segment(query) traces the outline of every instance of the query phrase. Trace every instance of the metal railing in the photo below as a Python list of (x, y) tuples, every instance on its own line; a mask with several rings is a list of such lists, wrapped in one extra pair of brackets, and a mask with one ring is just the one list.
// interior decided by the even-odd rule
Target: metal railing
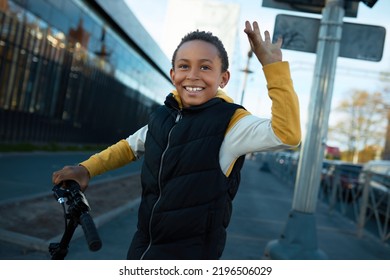
[[(376, 173), (364, 169), (362, 165), (356, 165), (349, 163), (338, 161), (331, 161), (325, 160), (323, 164), (323, 168), (321, 176), (320, 189), (318, 196), (319, 200), (327, 205), (328, 211), (330, 215), (336, 211), (356, 223), (358, 236), (363, 236), (364, 232), (369, 232), (379, 237), (381, 241), (386, 242), (390, 241), (390, 176)], [(269, 153), (258, 154), (263, 170), (268, 170), (288, 185), (293, 185), (295, 181), (295, 176), (297, 167), (297, 163), (292, 153), (279, 152)]]
[(358, 235), (363, 236), (363, 229), (366, 228), (370, 221), (375, 223), (377, 233), (382, 241), (386, 241), (390, 239), (390, 189), (390, 180), (389, 176), (379, 174), (368, 171), (364, 171), (364, 177), (360, 207), (360, 213), (358, 221)]
[(361, 194), (361, 190), (359, 186), (358, 180), (362, 167), (361, 165), (344, 164), (338, 161), (326, 161), (323, 165), (323, 171), (321, 175), (321, 185), (319, 193), (319, 199), (328, 204), (328, 208), (330, 215), (333, 211), (337, 211), (355, 221), (357, 221), (359, 216), (359, 209), (358, 200)]

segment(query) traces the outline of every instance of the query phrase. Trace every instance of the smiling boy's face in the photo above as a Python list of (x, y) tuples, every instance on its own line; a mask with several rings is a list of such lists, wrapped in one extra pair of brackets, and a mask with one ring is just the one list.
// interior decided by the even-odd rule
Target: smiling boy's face
[(224, 87), (229, 80), (230, 74), (228, 71), (222, 72), (222, 63), (217, 49), (213, 44), (200, 40), (193, 40), (185, 43), (178, 49), (174, 63), (174, 69), (171, 69), (170, 73), (172, 81), (176, 88), (182, 101), (183, 107), (187, 107), (200, 105), (215, 97), (218, 87)]

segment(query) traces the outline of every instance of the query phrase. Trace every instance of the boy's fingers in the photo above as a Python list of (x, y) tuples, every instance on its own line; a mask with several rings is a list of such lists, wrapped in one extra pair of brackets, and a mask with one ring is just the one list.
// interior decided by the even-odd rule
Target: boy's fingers
[(52, 180), (53, 184), (58, 184), (59, 182), (58, 178), (59, 176), (58, 172), (53, 172), (52, 176)]
[(61, 173), (57, 172), (55, 172), (52, 177), (52, 180), (53, 184), (57, 185), (58, 184), (62, 182), (63, 181), (63, 177)]
[(253, 29), (256, 35), (257, 33), (260, 37), (261, 39), (261, 35), (259, 26), (256, 20), (255, 22), (254, 20), (253, 25)]
[(52, 182), (55, 184), (58, 184), (63, 181), (67, 179), (68, 176), (69, 178), (69, 173), (72, 167), (68, 166), (65, 166), (63, 169), (53, 172), (52, 178)]
[(264, 32), (264, 37), (265, 41), (271, 41), (270, 35), (271, 34), (267, 31)]
[(245, 23), (245, 27), (244, 31), (249, 37), (252, 32), (253, 32), (252, 27), (249, 21), (246, 21)]
[(280, 49), (282, 47), (283, 39), (281, 36), (279, 37), (278, 38), (276, 44)]

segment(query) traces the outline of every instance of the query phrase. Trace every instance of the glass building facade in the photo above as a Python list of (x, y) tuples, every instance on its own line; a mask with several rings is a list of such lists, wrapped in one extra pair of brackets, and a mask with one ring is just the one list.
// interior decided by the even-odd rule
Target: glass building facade
[[(72, 0), (0, 0), (0, 143), (87, 143), (102, 144), (111, 143), (127, 136), (146, 123), (150, 113), (157, 104), (161, 104), (172, 87), (169, 76), (170, 61), (157, 46), (122, 0), (112, 1)], [(122, 16), (114, 17), (114, 13), (118, 9), (122, 11)], [(111, 8), (103, 6), (109, 1)]]

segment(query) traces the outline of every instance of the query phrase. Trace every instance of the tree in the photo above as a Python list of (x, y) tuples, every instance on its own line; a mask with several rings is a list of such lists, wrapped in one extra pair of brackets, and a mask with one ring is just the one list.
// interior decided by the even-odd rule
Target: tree
[(347, 147), (347, 151), (342, 154), (347, 157), (346, 159), (355, 163), (359, 162), (359, 151), (363, 150), (368, 146), (379, 146), (383, 148), (386, 129), (387, 115), (387, 110), (382, 93), (378, 92), (370, 93), (366, 91), (355, 90), (350, 94), (351, 98), (347, 98), (341, 101), (334, 111), (334, 112), (338, 117), (338, 121), (333, 125), (329, 127), (329, 139), (338, 142), (342, 146)]

